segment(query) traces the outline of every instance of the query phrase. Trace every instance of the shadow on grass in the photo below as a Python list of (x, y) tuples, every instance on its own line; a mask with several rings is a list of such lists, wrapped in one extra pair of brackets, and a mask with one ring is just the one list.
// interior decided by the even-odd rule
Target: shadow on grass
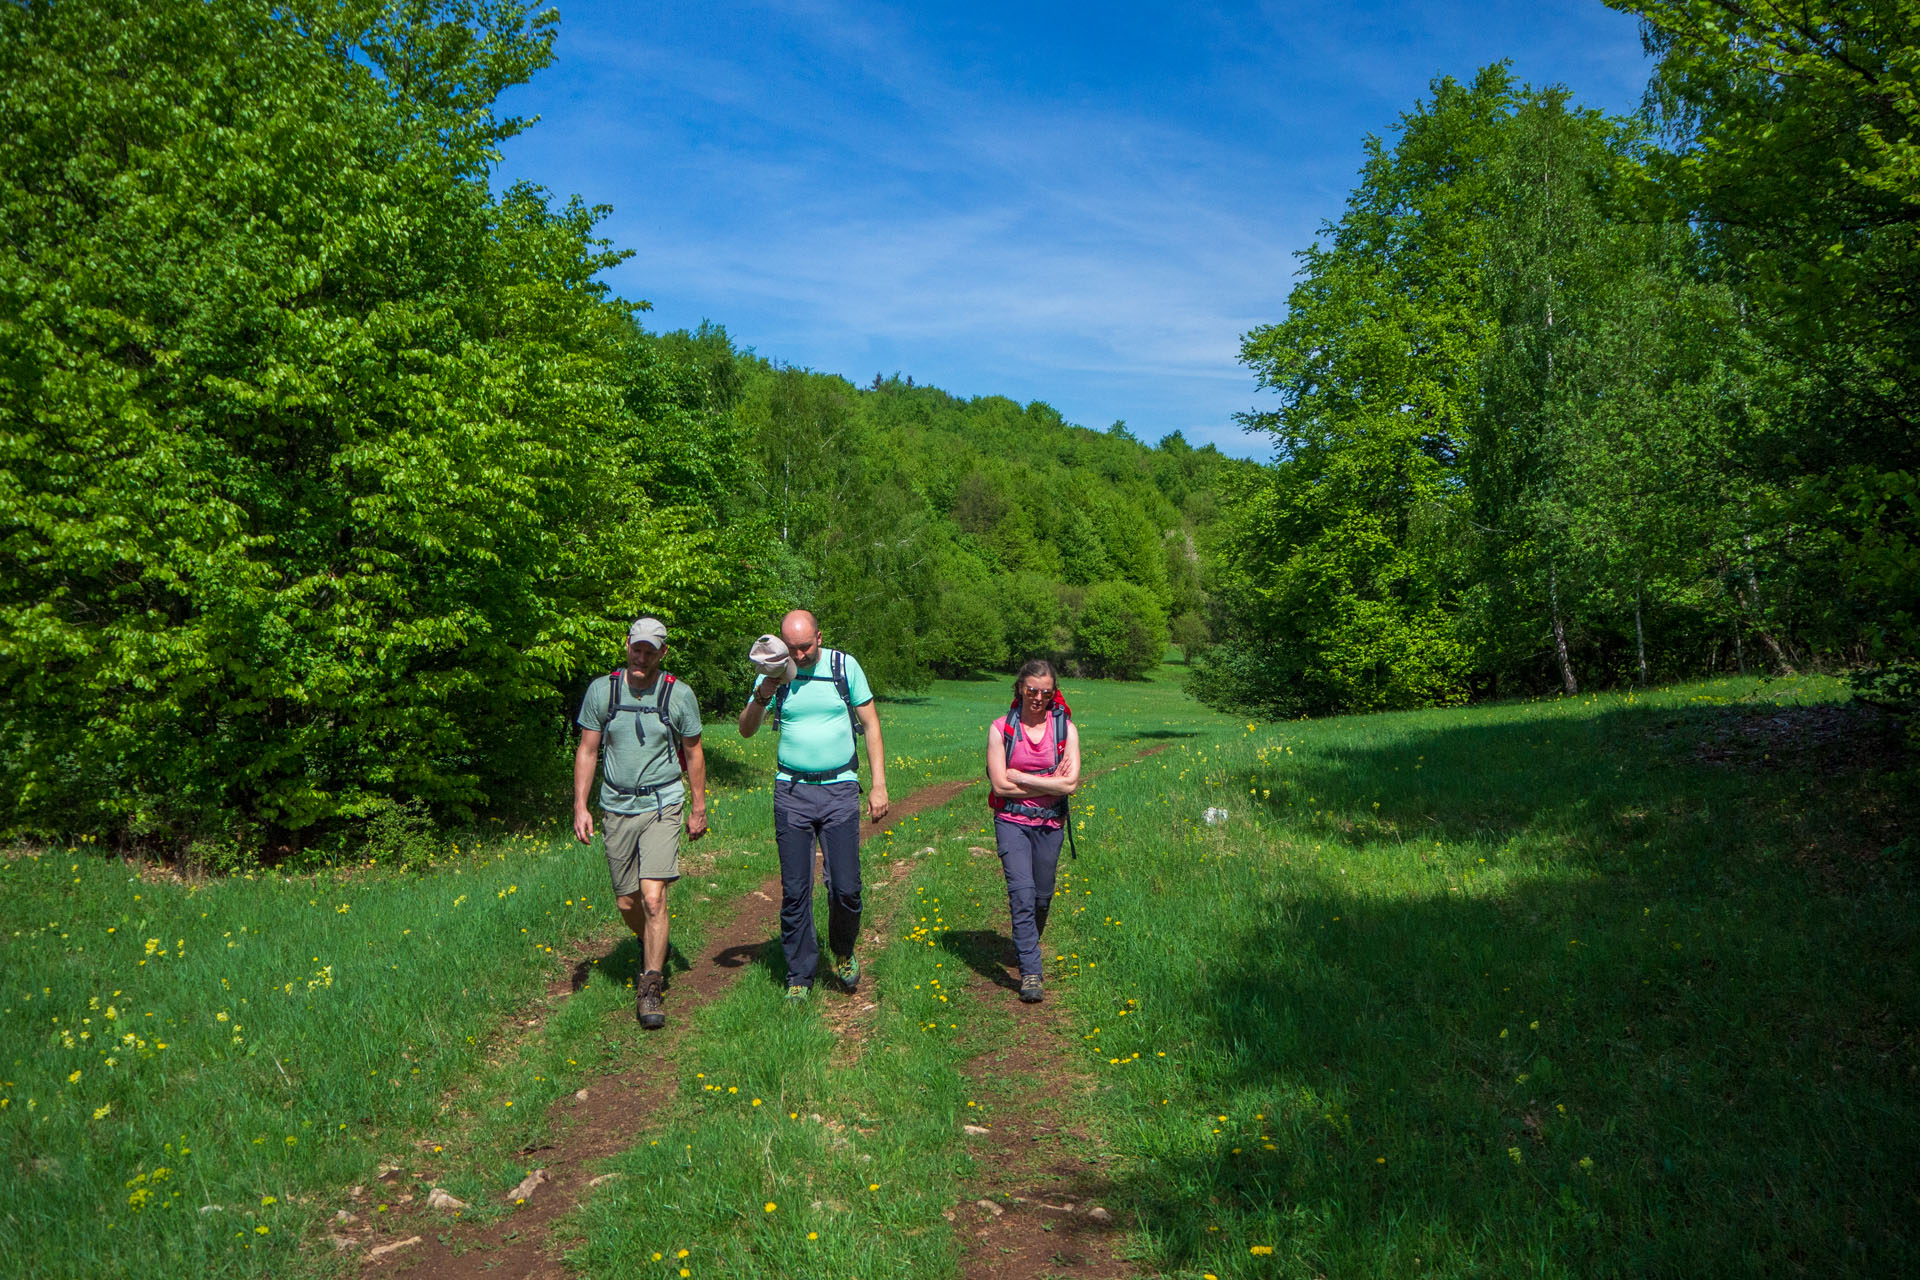
[(1129, 735), (1129, 739), (1154, 740), (1187, 739), (1201, 736), (1198, 731), (1181, 731), (1162, 729), (1145, 730)]
[(1011, 937), (993, 930), (947, 930), (940, 937), (940, 948), (965, 963), (976, 973), (1002, 987), (1017, 992), (1020, 982), (1011, 972), (1019, 962)]
[(715, 953), (713, 963), (717, 968), (728, 969), (742, 968), (750, 965), (760, 970), (765, 980), (774, 985), (785, 987), (787, 971), (783, 948), (778, 938), (762, 942), (729, 946)]
[[(570, 975), (570, 990), (576, 994), (583, 990), (597, 973), (602, 980), (624, 985), (634, 973), (641, 957), (638, 940), (630, 935), (613, 944), (598, 957), (583, 957), (575, 963)], [(670, 940), (663, 971), (668, 978), (691, 970), (691, 963), (674, 943)]]
[(1909, 781), (1861, 769), (1863, 724), (1719, 709), (1626, 711), (1584, 720), (1470, 723), (1304, 760), (1287, 774), (1325, 809), (1381, 815), (1346, 827), (1320, 819), (1337, 849), (1316, 854), (1289, 839), (1233, 903), (1191, 911), (1167, 941), (1116, 957), (1142, 989), (1183, 993), (1160, 1032), (1185, 1049), (1200, 1108), (1226, 1117), (1211, 1134), (1146, 1127), (1123, 1188), (1163, 1267), (1214, 1266), (1223, 1240), (1273, 1244), (1276, 1262), (1333, 1275), (1399, 1272), (1415, 1257), (1436, 1274), (1889, 1275), (1920, 1272), (1920, 893), (1896, 843), (1915, 813)]
[(765, 772), (764, 767), (755, 767), (729, 749), (719, 747), (716, 742), (706, 745), (704, 752), (709, 787), (731, 789), (743, 788), (761, 779)]
[[(1863, 706), (1718, 706), (1678, 709), (1649, 705), (1578, 719), (1507, 720), (1409, 732), (1374, 748), (1338, 750), (1243, 771), (1234, 781), (1264, 795), (1259, 804), (1270, 816), (1301, 825), (1320, 809), (1319, 835), (1356, 847), (1392, 842), (1498, 846), (1517, 838), (1560, 845), (1555, 860), (1579, 859), (1591, 869), (1617, 872), (1646, 862), (1638, 854), (1664, 844), (1663, 875), (1690, 869), (1713, 876), (1724, 862), (1786, 857), (1824, 863), (1848, 878), (1912, 874), (1879, 856), (1912, 830), (1914, 783), (1902, 775), (1899, 727), (1889, 716)], [(1761, 821), (1755, 805), (1773, 815)]]

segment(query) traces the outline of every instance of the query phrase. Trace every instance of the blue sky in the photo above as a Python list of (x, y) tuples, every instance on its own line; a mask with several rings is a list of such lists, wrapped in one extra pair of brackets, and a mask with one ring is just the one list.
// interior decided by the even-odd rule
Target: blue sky
[(636, 4), (626, 0), (562, 0), (556, 63), (499, 105), (542, 120), (508, 145), (498, 175), (613, 207), (602, 233), (635, 255), (607, 278), (621, 296), (650, 301), (649, 328), (672, 329), (711, 320), (763, 356), (864, 381), (897, 372), (960, 394), (1046, 400), (1078, 423), (1102, 429), (1118, 418), (1149, 442), (1173, 430), (1241, 455), (1266, 456), (1262, 438), (1244, 434), (1232, 417), (1261, 399), (1236, 353), (1245, 330), (1281, 318), (1297, 251), (1342, 210), (1368, 133), (1385, 134), (1440, 73), (1462, 78), (1505, 56), (1525, 82), (1566, 84), (1583, 103), (1621, 113), (1637, 106), (1648, 72), (1634, 21), (1591, 0), (1175, 6), (776, 4)]

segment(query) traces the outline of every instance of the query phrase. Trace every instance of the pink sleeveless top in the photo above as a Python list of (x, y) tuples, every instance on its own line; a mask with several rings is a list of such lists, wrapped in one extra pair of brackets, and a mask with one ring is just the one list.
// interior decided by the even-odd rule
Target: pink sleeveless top
[[(1014, 747), (1007, 768), (1035, 774), (1047, 774), (1053, 772), (1058, 754), (1054, 731), (1054, 717), (1050, 714), (1046, 717), (1044, 737), (1037, 746), (1032, 742), (1015, 716), (1002, 717), (1002, 729), (1011, 727), (1014, 737)], [(1063, 824), (1059, 817), (1037, 817), (1001, 812), (998, 816), (1003, 820), (1023, 825), (1057, 828)]]

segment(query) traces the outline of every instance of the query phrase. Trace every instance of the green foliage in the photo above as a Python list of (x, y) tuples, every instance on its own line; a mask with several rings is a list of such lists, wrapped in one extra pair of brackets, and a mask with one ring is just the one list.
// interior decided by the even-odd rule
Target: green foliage
[(366, 857), (380, 863), (405, 869), (421, 869), (445, 848), (429, 813), (417, 797), (400, 802), (384, 801), (375, 808), (367, 823), (362, 852)]
[(1038, 573), (1016, 573), (1002, 576), (996, 584), (1011, 665), (1016, 667), (1032, 657), (1054, 658), (1064, 654), (1071, 646), (1071, 636), (1064, 628), (1065, 616), (1055, 584)]
[(1047, 404), (960, 399), (895, 379), (868, 387), (743, 356), (720, 328), (652, 335), (595, 278), (624, 257), (594, 234), (601, 211), (492, 181), (500, 143), (522, 127), (491, 104), (548, 62), (555, 18), (516, 0), (357, 0), (322, 11), (249, 0), (131, 0), (117, 5), (0, 5), (0, 684), (0, 831), (49, 838), (82, 834), (231, 869), (257, 858), (321, 862), (352, 849), (413, 862), (429, 828), (548, 808), (566, 788), (570, 716), (584, 686), (619, 661), (625, 623), (643, 611), (667, 620), (673, 668), (720, 714), (743, 695), (740, 649), (791, 605), (810, 605), (884, 692), (1068, 646), (1060, 588), (1119, 578), (1166, 607), (1204, 608), (1205, 492), (1235, 465), (1214, 452), (1071, 427)]
[(1168, 626), (1164, 608), (1150, 592), (1128, 581), (1110, 580), (1090, 586), (1073, 624), (1074, 655), (1089, 674), (1122, 679), (1137, 679), (1160, 665), (1168, 643)]
[(1758, 640), (1756, 659), (1791, 672), (1795, 635), (1820, 634), (1820, 534), (1779, 528), (1780, 491), (1739, 459), (1746, 444), (1771, 429), (1780, 408), (1763, 390), (1779, 369), (1690, 227), (1646, 219), (1640, 193), (1649, 144), (1639, 127), (1573, 108), (1563, 90), (1524, 90), (1495, 66), (1466, 86), (1442, 79), (1403, 121), (1393, 147), (1375, 140), (1346, 212), (1309, 251), (1285, 321), (1247, 334), (1242, 356), (1282, 403), (1246, 421), (1273, 435), (1280, 457), (1258, 482), (1233, 491), (1221, 534), (1219, 650), (1196, 688), (1216, 703), (1292, 714), (1445, 705), (1475, 694), (1580, 688), (1581, 676), (1619, 683), (1746, 661), (1744, 640)]
[(1204, 619), (1198, 612), (1189, 611), (1179, 614), (1170, 620), (1169, 631), (1170, 642), (1181, 649), (1185, 661), (1191, 665), (1196, 654), (1206, 648), (1211, 639), (1210, 632)]
[[(1096, 432), (1066, 424), (1051, 406), (987, 397), (967, 401), (895, 378), (861, 389), (828, 375), (755, 363), (745, 375), (739, 414), (758, 464), (749, 486), (799, 573), (790, 600), (816, 611), (830, 640), (856, 653), (881, 691), (921, 688), (930, 677), (1007, 667), (1030, 656), (1079, 657), (1089, 669), (1106, 670), (1107, 660), (1078, 652), (1061, 595), (1112, 579), (1145, 591), (1162, 619), (1176, 598), (1191, 610), (1205, 605), (1201, 546), (1216, 509), (1191, 497), (1246, 466), (1174, 438), (1151, 450), (1124, 432)], [(1203, 513), (1196, 521), (1180, 503)]]
[(1660, 58), (1650, 93), (1674, 146), (1651, 159), (1649, 196), (1664, 214), (1698, 228), (1748, 307), (1754, 332), (1777, 358), (1762, 389), (1776, 410), (1742, 450), (1745, 463), (1782, 487), (1782, 501), (1764, 515), (1768, 542), (1818, 541), (1839, 572), (1812, 597), (1823, 606), (1816, 620), (1831, 640), (1862, 641), (1886, 657), (1913, 657), (1920, 642), (1920, 448), (1912, 426), (1920, 412), (1920, 330), (1911, 311), (1920, 247), (1912, 232), (1914, 203), (1920, 196), (1920, 6), (1909, 0), (1824, 0), (1792, 6), (1738, 4), (1728, 0), (1608, 0), (1643, 16), (1648, 42)]
[(1920, 663), (1899, 662), (1876, 667), (1859, 669), (1849, 675), (1849, 685), (1856, 700), (1885, 708), (1909, 717), (1920, 714)]
[(964, 676), (978, 670), (1000, 670), (1008, 661), (1006, 630), (993, 576), (979, 559), (957, 547), (946, 550), (936, 571), (936, 594), (929, 604), (920, 639), (922, 658), (936, 675), (944, 677)]
[(648, 599), (699, 617), (741, 595), (711, 513), (675, 508), (659, 449), (699, 468), (679, 416), (643, 421), (627, 402), (655, 394), (628, 310), (590, 279), (621, 258), (592, 237), (595, 212), (519, 186), (493, 197), (487, 175), (498, 142), (518, 128), (487, 105), (548, 60), (552, 22), (519, 4), (360, 6), (299, 18), (251, 0), (8, 6), (0, 14), (0, 332), (12, 363), (0, 387), (0, 524), (9, 530), (0, 564), (0, 721), (7, 829), (96, 834), (176, 849), (199, 837), (295, 850), (394, 801), (419, 798), (443, 816), (551, 796), (559, 771), (557, 701), (618, 641), (623, 622)]

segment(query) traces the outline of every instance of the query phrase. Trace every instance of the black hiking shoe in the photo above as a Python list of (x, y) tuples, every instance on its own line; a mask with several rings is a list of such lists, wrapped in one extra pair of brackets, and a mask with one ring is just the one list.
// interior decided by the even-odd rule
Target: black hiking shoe
[(1037, 974), (1023, 974), (1020, 982), (1019, 997), (1022, 1002), (1029, 1003), (1037, 1003), (1042, 1001), (1043, 997), (1042, 977)]
[(636, 985), (636, 1016), (640, 1026), (647, 1030), (658, 1030), (665, 1026), (666, 1019), (663, 1009), (663, 974), (659, 971), (646, 971)]

